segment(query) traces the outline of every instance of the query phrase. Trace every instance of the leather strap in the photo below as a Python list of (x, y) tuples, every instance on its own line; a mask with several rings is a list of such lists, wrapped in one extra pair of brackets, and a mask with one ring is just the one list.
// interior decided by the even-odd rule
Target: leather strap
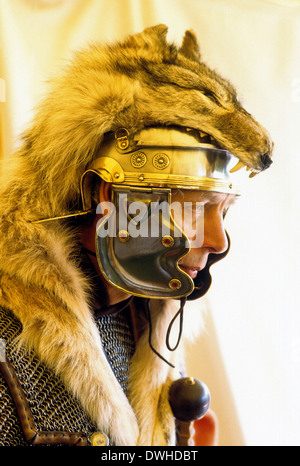
[(28, 404), (21, 386), (14, 370), (7, 357), (4, 362), (0, 362), (0, 370), (7, 384), (14, 402), (21, 425), (26, 442), (32, 445), (70, 445), (85, 446), (88, 444), (87, 439), (85, 434), (81, 432), (65, 432), (55, 431), (51, 432), (43, 431), (38, 431), (36, 427)]
[(176, 419), (177, 437), (176, 447), (177, 446), (193, 446), (193, 427), (192, 422), (188, 422), (180, 421)]

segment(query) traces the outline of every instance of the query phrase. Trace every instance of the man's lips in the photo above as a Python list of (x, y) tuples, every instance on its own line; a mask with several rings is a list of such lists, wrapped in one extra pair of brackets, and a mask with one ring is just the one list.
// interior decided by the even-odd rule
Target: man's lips
[(196, 277), (198, 273), (201, 269), (200, 267), (196, 267), (185, 265), (180, 265), (179, 263), (179, 267), (193, 279), (196, 278)]

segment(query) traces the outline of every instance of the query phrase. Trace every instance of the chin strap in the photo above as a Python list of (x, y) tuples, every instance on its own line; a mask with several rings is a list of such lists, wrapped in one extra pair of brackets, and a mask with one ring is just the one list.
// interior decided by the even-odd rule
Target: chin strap
[[(181, 339), (183, 328), (183, 314), (184, 306), (186, 302), (187, 298), (184, 296), (181, 300), (181, 304), (179, 309), (175, 315), (172, 319), (168, 327), (166, 335), (166, 345), (169, 351), (175, 351), (179, 344)], [(147, 310), (147, 316), (149, 324), (149, 345), (152, 351), (161, 359), (174, 369), (176, 367), (163, 357), (153, 346), (151, 341), (152, 337), (152, 327), (150, 307), (150, 299), (148, 299), (146, 308)], [(179, 329), (177, 341), (175, 345), (171, 348), (170, 339), (170, 335), (173, 325), (179, 315), (180, 319), (179, 324)]]

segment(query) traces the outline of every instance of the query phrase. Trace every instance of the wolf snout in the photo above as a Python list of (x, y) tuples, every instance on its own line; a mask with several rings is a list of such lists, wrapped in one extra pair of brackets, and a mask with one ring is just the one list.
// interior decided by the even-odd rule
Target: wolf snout
[(260, 155), (260, 159), (261, 169), (264, 170), (270, 167), (270, 166), (273, 162), (270, 156), (270, 152), (263, 153), (265, 154)]

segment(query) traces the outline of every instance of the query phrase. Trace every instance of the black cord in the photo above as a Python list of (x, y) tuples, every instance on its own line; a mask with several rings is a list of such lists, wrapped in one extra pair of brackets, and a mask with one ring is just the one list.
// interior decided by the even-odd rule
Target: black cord
[[(178, 346), (182, 335), (183, 327), (183, 314), (184, 306), (186, 301), (186, 297), (181, 299), (181, 304), (180, 308), (171, 321), (168, 328), (166, 336), (166, 345), (169, 351), (174, 351)], [(149, 345), (152, 351), (161, 359), (174, 369), (176, 367), (163, 357), (153, 346), (151, 341), (152, 337), (152, 327), (150, 307), (150, 299), (148, 299), (146, 308), (147, 310), (147, 314), (149, 325)], [(174, 323), (178, 316), (180, 316), (180, 325), (178, 337), (176, 344), (172, 349), (169, 341), (171, 330)]]
[[(185, 297), (181, 299), (181, 304), (180, 308), (171, 321), (168, 328), (166, 336), (166, 345), (169, 351), (175, 351), (177, 348), (180, 342), (182, 334), (183, 328), (183, 314), (184, 306), (186, 302), (187, 298)], [(172, 348), (170, 344), (170, 334), (174, 323), (178, 316), (180, 316), (179, 330), (178, 337), (177, 341), (174, 347)]]

